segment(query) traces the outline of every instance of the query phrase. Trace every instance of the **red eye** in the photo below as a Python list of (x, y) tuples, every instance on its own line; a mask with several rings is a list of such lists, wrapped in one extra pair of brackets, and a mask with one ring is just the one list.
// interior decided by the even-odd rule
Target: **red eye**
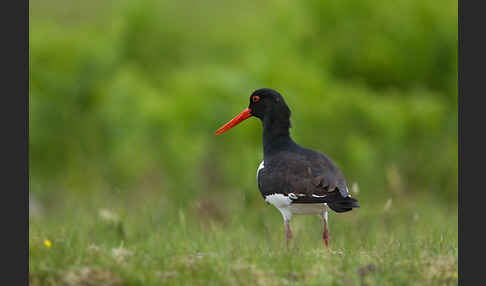
[(256, 103), (260, 101), (260, 97), (258, 96), (253, 96), (252, 99), (253, 103)]

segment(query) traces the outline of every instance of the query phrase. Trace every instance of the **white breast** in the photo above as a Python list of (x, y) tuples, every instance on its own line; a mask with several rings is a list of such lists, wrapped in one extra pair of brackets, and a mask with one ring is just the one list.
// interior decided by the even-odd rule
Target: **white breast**
[(257, 170), (256, 177), (258, 181), (258, 174), (260, 170), (264, 168), (264, 161), (262, 161), (259, 166)]

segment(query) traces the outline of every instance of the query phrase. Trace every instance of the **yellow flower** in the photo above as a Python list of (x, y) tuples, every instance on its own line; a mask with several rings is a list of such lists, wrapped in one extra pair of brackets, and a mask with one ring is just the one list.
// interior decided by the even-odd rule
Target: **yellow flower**
[(44, 242), (44, 245), (48, 248), (50, 248), (52, 244), (51, 241), (46, 239)]

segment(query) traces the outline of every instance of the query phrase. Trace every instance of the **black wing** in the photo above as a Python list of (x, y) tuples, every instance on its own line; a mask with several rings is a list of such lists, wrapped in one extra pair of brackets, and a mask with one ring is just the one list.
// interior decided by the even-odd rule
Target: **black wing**
[[(261, 169), (258, 173), (259, 188), (264, 196), (269, 194), (280, 193), (287, 195), (295, 203), (328, 203), (333, 210), (332, 203), (338, 209), (346, 211), (354, 207), (358, 207), (357, 200), (350, 198), (346, 181), (342, 173), (332, 162), (328, 157), (321, 153), (308, 149), (302, 148), (301, 152), (290, 152), (278, 155), (278, 161), (274, 160), (270, 160), (265, 164), (265, 168)], [(336, 204), (341, 204), (345, 201), (344, 205), (338, 208)]]

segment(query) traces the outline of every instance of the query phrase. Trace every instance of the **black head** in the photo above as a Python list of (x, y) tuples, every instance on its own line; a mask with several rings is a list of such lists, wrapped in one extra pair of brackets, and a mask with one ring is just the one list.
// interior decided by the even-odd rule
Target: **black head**
[(263, 88), (255, 91), (251, 94), (249, 107), (248, 107), (251, 111), (252, 116), (254, 116), (263, 120), (267, 116), (271, 116), (277, 118), (288, 119), (291, 113), (283, 98), (277, 91), (267, 88)]
[(263, 121), (265, 127), (265, 122), (274, 122), (281, 127), (289, 129), (290, 125), (290, 121), (289, 119), (291, 113), (282, 96), (277, 91), (266, 88), (262, 88), (253, 92), (250, 97), (250, 104), (247, 108), (234, 118), (216, 131), (215, 135), (221, 134), (232, 128), (250, 117), (255, 116)]

